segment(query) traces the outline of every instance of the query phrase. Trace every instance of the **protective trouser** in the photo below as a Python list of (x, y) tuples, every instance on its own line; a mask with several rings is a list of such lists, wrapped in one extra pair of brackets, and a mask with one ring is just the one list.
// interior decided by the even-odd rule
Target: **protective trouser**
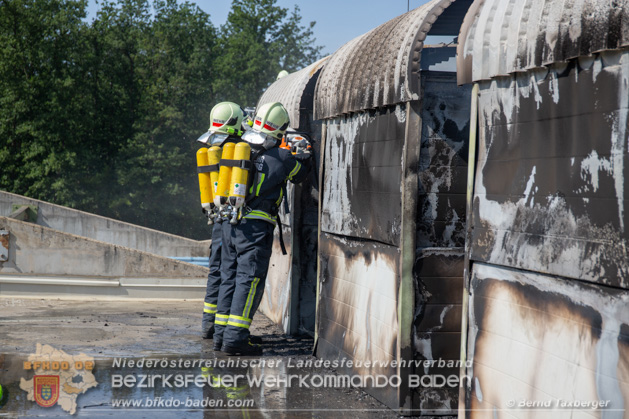
[(232, 226), (229, 233), (223, 235), (223, 242), (221, 262), (222, 278), (216, 317), (214, 340), (222, 340), (223, 345), (239, 345), (247, 343), (249, 336), (249, 329), (254, 315), (261, 301), (273, 246), (273, 232), (275, 225), (267, 221), (243, 218), (238, 225)]
[(206, 293), (204, 302), (203, 319), (203, 325), (214, 323), (217, 310), (217, 305), (221, 280), (221, 263), (223, 224), (228, 224), (224, 227), (229, 229), (229, 223), (218, 222), (213, 225), (212, 235), (211, 252), (209, 258), (209, 271), (206, 289)]

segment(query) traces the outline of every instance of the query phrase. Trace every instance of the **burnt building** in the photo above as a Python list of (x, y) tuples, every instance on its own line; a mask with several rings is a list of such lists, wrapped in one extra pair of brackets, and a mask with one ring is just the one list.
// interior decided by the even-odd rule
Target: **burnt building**
[[(472, 122), (479, 129), (471, 138), (469, 146), (476, 149), (469, 207), (467, 253), (469, 272), (466, 282), (463, 355), (470, 365), (460, 373), (471, 377), (462, 391), (460, 417), (494, 417), (547, 418), (570, 417), (625, 417), (629, 399), (629, 283), (627, 183), (624, 174), (628, 173), (629, 53), (629, 8), (627, 2), (603, 1), (486, 0), (474, 2), (460, 31), (458, 54), (459, 84), (474, 85)], [(607, 401), (605, 406), (590, 410), (560, 406), (561, 401)], [(521, 409), (522, 404), (538, 402), (537, 409)]]
[[(318, 226), (313, 242), (312, 229), (302, 236), (293, 220), (285, 219), (285, 232), (292, 231), (293, 254), (315, 262), (315, 268), (300, 266), (301, 275), (315, 272), (316, 300), (310, 291), (303, 292), (304, 284), (296, 279), (295, 263), (281, 262), (271, 267), (265, 301), (288, 301), (280, 293), (291, 294), (293, 313), (300, 312), (312, 302), (316, 302), (315, 355), (327, 360), (348, 360), (340, 370), (350, 375), (400, 377), (400, 386), (367, 386), (367, 390), (390, 407), (407, 413), (456, 414), (458, 388), (410, 388), (410, 375), (450, 374), (458, 377), (458, 368), (429, 365), (422, 361), (459, 360), (466, 206), (465, 201), (471, 87), (457, 87), (455, 67), (456, 36), (471, 1), (435, 0), (394, 19), (347, 43), (323, 62), (276, 81), (258, 102), (281, 101), (291, 113), (292, 128), (305, 130), (314, 138), (318, 161), (317, 217), (297, 215), (310, 209), (294, 204), (292, 216), (308, 221), (298, 228)], [(426, 45), (427, 37), (450, 35), (450, 44)], [(267, 304), (262, 310), (275, 316), (291, 311)], [(310, 79), (317, 78), (310, 105), (304, 99), (310, 97)], [(277, 287), (289, 281), (293, 287)], [(314, 283), (305, 277), (306, 288)], [(304, 117), (312, 109), (312, 118)]]

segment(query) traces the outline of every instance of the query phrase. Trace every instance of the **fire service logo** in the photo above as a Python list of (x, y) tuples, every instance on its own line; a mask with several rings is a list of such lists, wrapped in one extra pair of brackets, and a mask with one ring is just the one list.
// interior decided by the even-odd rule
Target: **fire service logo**
[(95, 365), (94, 359), (84, 354), (72, 355), (47, 345), (37, 344), (36, 352), (30, 355), (23, 365), (24, 372), (30, 372), (34, 374), (30, 380), (24, 378), (20, 379), (20, 388), (27, 393), (27, 399), (34, 402), (43, 407), (52, 407), (56, 405), (72, 415), (76, 413), (77, 407), (77, 398), (82, 394), (98, 385), (93, 372)]
[(59, 376), (42, 375), (40, 376), (37, 375), (33, 377), (34, 379), (34, 397), (37, 404), (43, 407), (50, 407), (55, 405), (59, 397)]

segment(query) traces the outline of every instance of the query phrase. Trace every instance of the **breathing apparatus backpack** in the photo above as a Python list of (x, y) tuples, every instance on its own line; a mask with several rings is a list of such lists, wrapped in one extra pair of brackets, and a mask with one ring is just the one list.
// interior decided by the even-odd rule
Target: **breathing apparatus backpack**
[(213, 224), (216, 214), (216, 206), (214, 197), (216, 193), (216, 188), (218, 183), (219, 165), (222, 149), (216, 145), (209, 148), (201, 148), (196, 152), (197, 162), (197, 168), (202, 209), (208, 215), (208, 224)]
[(256, 172), (253, 160), (259, 156), (261, 152), (252, 152), (251, 146), (243, 141), (235, 143), (231, 142), (225, 143), (223, 147), (213, 146), (208, 149), (202, 148), (197, 151), (197, 167), (202, 206), (208, 217), (208, 223), (211, 224), (215, 221), (221, 221), (229, 219), (231, 224), (237, 224), (240, 210), (249, 198), (248, 193)]
[(219, 165), (220, 165), (217, 189), (214, 199), (214, 203), (220, 208), (219, 213), (222, 219), (229, 219), (231, 224), (237, 224), (239, 217), (239, 213), (246, 201), (249, 184), (253, 178), (252, 174), (255, 168), (251, 158), (251, 146), (247, 143), (242, 141), (237, 143), (228, 143), (223, 146), (223, 151)]

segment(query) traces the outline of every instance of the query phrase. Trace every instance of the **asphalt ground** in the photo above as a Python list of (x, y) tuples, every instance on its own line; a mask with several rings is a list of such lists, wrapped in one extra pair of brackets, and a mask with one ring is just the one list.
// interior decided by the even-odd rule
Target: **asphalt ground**
[[(285, 336), (281, 329), (260, 313), (255, 316), (251, 329), (252, 334), (263, 336), (264, 354), (260, 357), (230, 357), (213, 351), (211, 340), (201, 339), (200, 332), (203, 303), (199, 301), (138, 300), (134, 301), (67, 300), (0, 298), (0, 383), (4, 392), (0, 405), (0, 417), (66, 417), (70, 416), (142, 418), (146, 417), (321, 418), (348, 416), (354, 418), (395, 418), (397, 414), (366, 393), (344, 380), (332, 369), (316, 363), (321, 361), (312, 356), (313, 339), (309, 336), (297, 338)], [(34, 376), (60, 376), (58, 388), (52, 385), (52, 399), (59, 392), (57, 404), (43, 408), (35, 399), (36, 388)], [(50, 402), (51, 393), (38, 388), (43, 405)]]

